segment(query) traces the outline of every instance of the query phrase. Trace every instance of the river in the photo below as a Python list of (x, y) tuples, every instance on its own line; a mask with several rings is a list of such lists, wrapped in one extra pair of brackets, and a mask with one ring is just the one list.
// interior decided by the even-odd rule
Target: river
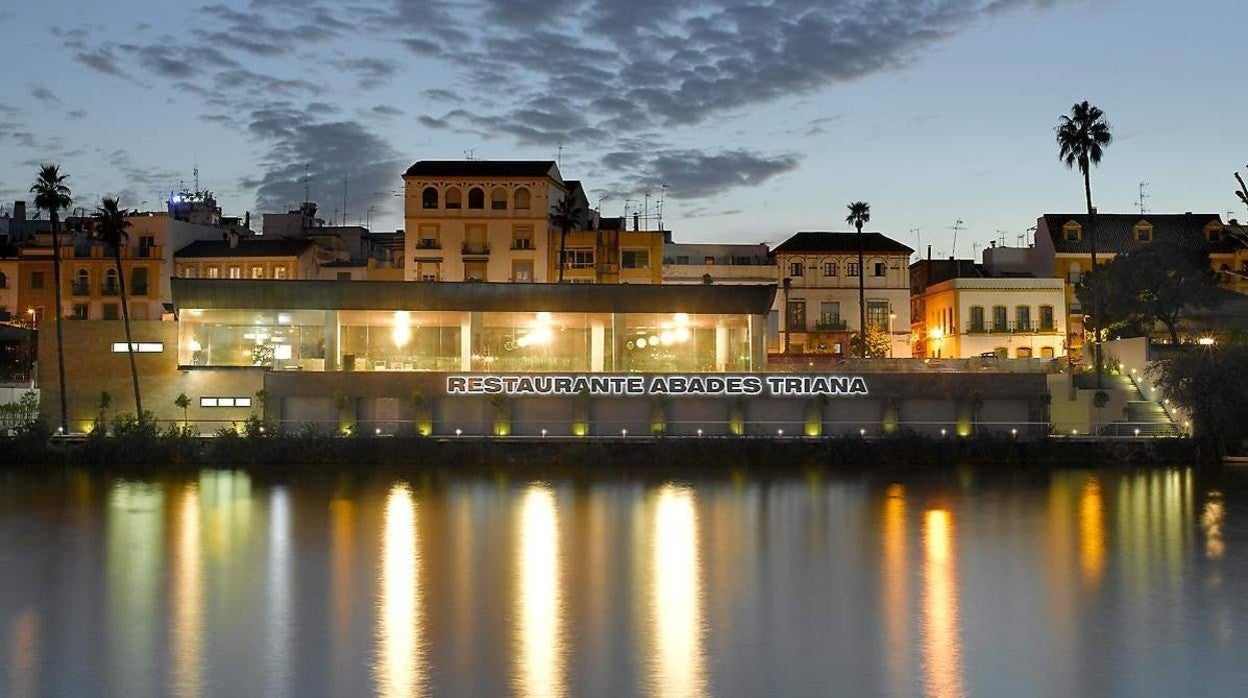
[(223, 469), (155, 477), (120, 477), (92, 471), (0, 472), (0, 695), (7, 696), (621, 696), (1242, 696), (1248, 684), (1248, 473), (1157, 468), (1122, 470), (803, 471), (767, 476), (744, 472), (684, 482), (612, 474), (542, 480), (513, 472), (462, 474), (381, 471), (250, 473)]

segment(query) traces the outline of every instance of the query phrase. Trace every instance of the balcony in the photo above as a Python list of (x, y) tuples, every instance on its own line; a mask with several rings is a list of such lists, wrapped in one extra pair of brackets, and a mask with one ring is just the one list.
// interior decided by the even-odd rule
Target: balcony
[(815, 324), (816, 331), (832, 332), (833, 331), (848, 331), (847, 322), (837, 315), (821, 315)]
[(511, 250), (533, 250), (534, 248), (532, 240), (527, 238), (518, 238), (512, 241)]
[(421, 249), (432, 250), (441, 249), (441, 244), (439, 240), (435, 239), (419, 239), (417, 242), (417, 249)]
[(86, 296), (90, 295), (90, 291), (89, 284), (76, 282), (72, 284), (72, 295), (77, 296)]
[(972, 325), (967, 334), (1030, 334), (1050, 332), (1056, 332), (1056, 328), (1050, 324), (1046, 325), (1034, 323), (1027, 323), (1008, 322), (1004, 323), (995, 323), (989, 326), (981, 325)]
[(490, 254), (489, 244), (486, 242), (465, 242), (462, 246), (462, 254), (466, 256), (486, 256)]
[(106, 283), (101, 286), (101, 294), (105, 296), (114, 296), (119, 295), (120, 292), (119, 285), (114, 283), (112, 284)]

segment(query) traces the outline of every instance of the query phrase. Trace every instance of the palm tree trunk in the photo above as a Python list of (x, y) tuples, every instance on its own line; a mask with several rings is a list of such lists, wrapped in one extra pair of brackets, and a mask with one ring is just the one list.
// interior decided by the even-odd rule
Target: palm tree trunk
[(557, 262), (559, 271), (558, 276), (558, 282), (563, 284), (564, 278), (566, 243), (566, 238), (569, 231), (565, 228), (561, 228), (560, 239), (559, 253)]
[(136, 416), (142, 422), (144, 413), (142, 408), (140, 390), (134, 351), (126, 293), (126, 285), (122, 265), (121, 244), (114, 248), (114, 258), (118, 279), (122, 313), (127, 346), (134, 395), (136, 406)]
[[(1093, 302), (1093, 319), (1090, 325), (1093, 339), (1092, 346), (1097, 385), (1098, 390), (1103, 387), (1102, 370), (1102, 355), (1097, 324), (1100, 317), (1100, 297), (1094, 284), (1091, 290)], [(1085, 166), (1083, 170), (1085, 189), (1085, 194), (1088, 216), (1089, 242), (1091, 255), (1091, 271), (1095, 271), (1097, 267), (1096, 228), (1097, 228), (1095, 210), (1093, 206), (1090, 188), (1090, 167)]]
[(864, 257), (863, 241), (861, 235), (862, 225), (857, 223), (858, 257), (859, 299), (860, 318), (859, 341), (859, 357), (863, 358), (867, 355), (866, 344), (865, 288), (865, 280)]
[(62, 300), (60, 256), (59, 216), (53, 209), (50, 214), (52, 233), (53, 261), (54, 301), (55, 306), (53, 310), (57, 343), (57, 353), (59, 396), (61, 417), (60, 421), (61, 433), (68, 434), (69, 430), (67, 403), (67, 391), (65, 370), (61, 304)]

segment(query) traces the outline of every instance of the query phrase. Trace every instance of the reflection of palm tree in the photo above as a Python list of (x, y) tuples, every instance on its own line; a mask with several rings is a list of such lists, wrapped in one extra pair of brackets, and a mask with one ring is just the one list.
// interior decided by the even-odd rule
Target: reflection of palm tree
[(870, 206), (868, 202), (858, 201), (848, 205), (848, 214), (846, 218), (846, 223), (854, 225), (857, 231), (858, 247), (858, 265), (860, 320), (859, 334), (862, 339), (860, 343), (860, 356), (865, 356), (866, 352), (865, 330), (866, 326), (865, 301), (865, 284), (864, 251), (862, 233), (863, 226), (870, 221)]
[(136, 407), (136, 413), (139, 419), (143, 419), (140, 390), (134, 351), (125, 281), (122, 265), (122, 250), (128, 238), (126, 230), (131, 224), (127, 219), (127, 210), (120, 209), (116, 198), (105, 197), (96, 212), (96, 236), (112, 249), (119, 285), (118, 290), (120, 295), (122, 312)]
[(570, 194), (559, 201), (549, 216), (550, 223), (560, 230), (560, 242), (558, 260), (558, 282), (562, 283), (564, 279), (566, 244), (566, 238), (571, 231), (581, 225), (584, 218), (585, 212), (574, 197)]
[[(1077, 166), (1083, 177), (1088, 218), (1091, 269), (1095, 272), (1097, 264), (1095, 209), (1093, 205), (1090, 187), (1090, 168), (1100, 163), (1104, 150), (1112, 141), (1112, 135), (1103, 111), (1086, 101), (1072, 105), (1070, 115), (1062, 115), (1059, 120), (1056, 139), (1059, 146), (1059, 157), (1069, 169)], [(1102, 363), (1097, 325), (1100, 319), (1099, 295), (1093, 285), (1092, 290), (1093, 301), (1092, 326), (1094, 360), (1096, 367), (1098, 388), (1101, 384)]]
[(68, 433), (67, 396), (65, 377), (61, 301), (60, 228), (59, 210), (68, 208), (71, 203), (71, 191), (65, 183), (69, 176), (59, 173), (59, 166), (54, 164), (46, 164), (41, 166), (37, 179), (29, 191), (35, 195), (36, 208), (48, 211), (51, 224), (53, 255), (54, 309), (55, 330), (57, 337), (57, 353), (61, 426), (62, 433)]

